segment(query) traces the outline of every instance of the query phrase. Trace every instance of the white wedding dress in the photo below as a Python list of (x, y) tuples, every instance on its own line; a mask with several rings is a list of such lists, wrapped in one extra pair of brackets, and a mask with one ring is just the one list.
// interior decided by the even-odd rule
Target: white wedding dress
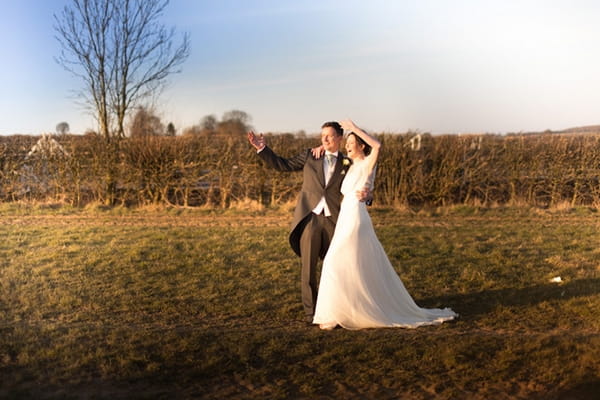
[(379, 327), (392, 327), (415, 328), (420, 326), (438, 324), (456, 318), (457, 314), (450, 309), (422, 309), (415, 303), (392, 266), (376, 235), (365, 204), (357, 199), (355, 192), (363, 188), (369, 175), (369, 161), (356, 159), (349, 169), (340, 190), (344, 196), (332, 241), (323, 263), (314, 319), (314, 324), (339, 325), (347, 329), (355, 329)]

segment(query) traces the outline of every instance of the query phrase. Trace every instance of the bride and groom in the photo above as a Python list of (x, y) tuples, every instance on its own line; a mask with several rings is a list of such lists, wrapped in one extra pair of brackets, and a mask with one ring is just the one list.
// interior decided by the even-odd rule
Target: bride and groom
[[(356, 329), (376, 327), (398, 327), (413, 328), (424, 325), (438, 324), (456, 317), (456, 313), (449, 309), (424, 309), (417, 306), (393, 268), (375, 233), (365, 202), (368, 196), (381, 144), (349, 120), (340, 122), (326, 122), (321, 129), (321, 152), (308, 149), (291, 158), (280, 157), (267, 146), (263, 136), (248, 132), (248, 139), (259, 155), (269, 166), (280, 171), (303, 171), (303, 182), (295, 210), (289, 240), (293, 251), (301, 257), (302, 268), (301, 277), (302, 300), (307, 322), (317, 324), (323, 329), (332, 329), (338, 325), (348, 329)], [(349, 131), (346, 141), (347, 158), (340, 153), (344, 129)], [(323, 263), (317, 300), (317, 266), (319, 258), (323, 259)], [(321, 157), (323, 149), (326, 157)]]

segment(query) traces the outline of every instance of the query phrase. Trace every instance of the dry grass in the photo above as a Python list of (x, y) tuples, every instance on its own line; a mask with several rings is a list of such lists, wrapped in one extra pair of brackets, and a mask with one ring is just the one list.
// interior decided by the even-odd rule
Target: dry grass
[[(288, 212), (267, 210), (214, 212), (209, 210), (56, 209), (9, 205), (1, 209), (0, 284), (0, 398), (276, 398), (543, 399), (590, 398), (600, 387), (600, 252), (598, 248), (600, 219), (594, 210), (583, 208), (534, 212), (530, 209), (458, 207), (415, 213), (373, 208), (372, 212), (378, 235), (411, 294), (421, 306), (450, 306), (461, 314), (457, 322), (414, 330), (386, 329), (323, 332), (304, 324), (299, 300), (298, 261), (287, 245)], [(558, 275), (564, 283), (549, 282)]]

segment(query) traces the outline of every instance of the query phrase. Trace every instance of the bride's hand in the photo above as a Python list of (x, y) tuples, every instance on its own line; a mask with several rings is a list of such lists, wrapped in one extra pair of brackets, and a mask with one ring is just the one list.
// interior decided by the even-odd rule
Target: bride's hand
[(340, 124), (346, 133), (353, 131), (355, 131), (357, 128), (355, 124), (352, 120), (348, 119), (346, 120), (344, 120), (340, 121)]
[(315, 159), (320, 159), (320, 158), (325, 152), (323, 145), (321, 145), (317, 147), (311, 149), (312, 154)]

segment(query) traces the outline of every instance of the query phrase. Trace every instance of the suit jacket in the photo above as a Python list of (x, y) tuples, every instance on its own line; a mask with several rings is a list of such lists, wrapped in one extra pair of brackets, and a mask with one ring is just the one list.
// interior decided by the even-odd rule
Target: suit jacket
[(269, 147), (266, 147), (258, 154), (269, 166), (277, 170), (286, 172), (297, 171), (303, 171), (303, 182), (294, 213), (289, 240), (291, 246), (295, 253), (300, 257), (300, 238), (305, 225), (304, 220), (312, 211), (324, 195), (328, 205), (333, 221), (337, 223), (342, 197), (340, 190), (342, 182), (350, 163), (342, 162), (345, 158), (340, 152), (336, 162), (334, 172), (326, 186), (323, 165), (323, 158), (315, 159), (309, 149), (292, 158), (286, 159), (275, 154)]

